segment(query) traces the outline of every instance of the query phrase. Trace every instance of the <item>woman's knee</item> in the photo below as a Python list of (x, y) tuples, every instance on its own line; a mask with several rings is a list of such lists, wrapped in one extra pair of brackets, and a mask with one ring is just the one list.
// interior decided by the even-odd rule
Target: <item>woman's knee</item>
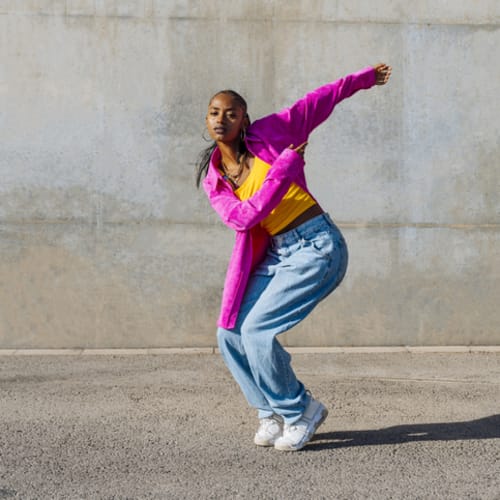
[(227, 344), (230, 337), (231, 333), (223, 328), (219, 327), (216, 334), (218, 346), (221, 347)]
[(218, 327), (217, 330), (217, 337), (219, 337), (224, 338), (228, 336), (233, 335), (233, 331), (222, 327)]
[(219, 327), (216, 334), (218, 346), (222, 350), (229, 346), (241, 350), (241, 337), (239, 333), (234, 331), (229, 330)]

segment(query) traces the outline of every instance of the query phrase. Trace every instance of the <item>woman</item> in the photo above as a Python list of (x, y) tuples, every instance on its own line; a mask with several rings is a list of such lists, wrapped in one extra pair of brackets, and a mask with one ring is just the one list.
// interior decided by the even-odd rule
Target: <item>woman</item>
[(318, 303), (334, 290), (343, 279), (347, 265), (347, 248), (341, 233), (308, 190), (305, 179), (303, 157), (309, 134), (331, 114), (336, 104), (359, 90), (387, 83), (392, 69), (385, 64), (378, 64), (323, 86), (309, 93), (290, 107), (250, 123), (245, 100), (234, 91), (224, 90), (214, 95), (210, 101), (205, 125), (214, 142), (199, 158), (197, 185), (205, 175), (203, 185), (212, 206), (228, 226), (236, 231), (236, 238), (226, 277), (217, 332), (218, 344), (224, 360), (250, 405), (257, 410), (260, 424), (254, 439), (255, 444), (287, 451), (299, 450), (309, 441), (329, 413), (324, 405), (312, 397), (295, 375), (290, 364), (291, 358), (275, 337), (290, 329), (308, 315)]

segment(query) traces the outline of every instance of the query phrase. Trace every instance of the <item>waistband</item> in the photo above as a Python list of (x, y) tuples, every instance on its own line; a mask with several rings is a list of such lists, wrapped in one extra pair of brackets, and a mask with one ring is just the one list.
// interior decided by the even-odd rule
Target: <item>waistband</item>
[(309, 238), (318, 232), (330, 229), (338, 230), (335, 224), (327, 213), (323, 213), (310, 219), (299, 226), (289, 231), (271, 237), (271, 245), (275, 247), (289, 246), (302, 240)]

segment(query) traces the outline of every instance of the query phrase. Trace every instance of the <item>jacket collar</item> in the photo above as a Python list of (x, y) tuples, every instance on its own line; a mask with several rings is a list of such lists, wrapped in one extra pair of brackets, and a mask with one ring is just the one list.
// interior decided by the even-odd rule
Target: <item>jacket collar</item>
[(214, 188), (222, 179), (222, 175), (217, 167), (220, 163), (221, 157), (221, 153), (217, 145), (211, 155), (208, 169), (207, 174), (204, 180), (204, 184), (209, 187)]

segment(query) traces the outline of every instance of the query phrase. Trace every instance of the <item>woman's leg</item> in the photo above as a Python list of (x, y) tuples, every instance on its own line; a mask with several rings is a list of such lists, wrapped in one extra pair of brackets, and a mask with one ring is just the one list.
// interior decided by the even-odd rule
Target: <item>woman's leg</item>
[(249, 364), (241, 336), (241, 326), (242, 320), (252, 308), (268, 285), (272, 277), (265, 275), (256, 275), (251, 277), (251, 282), (247, 288), (243, 302), (240, 309), (237, 324), (233, 329), (226, 329), (219, 327), (217, 331), (217, 339), (219, 348), (222, 356), (229, 370), (240, 387), (250, 406), (258, 410), (258, 418), (272, 417), (273, 411), (264, 395), (260, 389), (256, 384), (251, 370)]
[(255, 383), (241, 339), (239, 331), (235, 329), (229, 330), (219, 327), (217, 331), (217, 339), (219, 348), (226, 365), (241, 389), (250, 406), (257, 408), (259, 418), (265, 418), (273, 415), (273, 411), (263, 393)]
[(252, 374), (254, 383), (267, 402), (271, 410), (284, 418), (285, 422), (290, 424), (299, 420), (309, 402), (310, 398), (303, 385), (296, 377), (290, 363), (292, 358), (275, 337), (288, 330), (305, 318), (319, 302), (336, 288), (344, 276), (347, 265), (347, 249), (343, 237), (326, 215), (318, 221), (312, 220), (282, 237), (273, 238), (274, 243), (265, 259), (252, 276), (240, 315), (238, 322), (241, 346), (245, 354), (246, 370)]

